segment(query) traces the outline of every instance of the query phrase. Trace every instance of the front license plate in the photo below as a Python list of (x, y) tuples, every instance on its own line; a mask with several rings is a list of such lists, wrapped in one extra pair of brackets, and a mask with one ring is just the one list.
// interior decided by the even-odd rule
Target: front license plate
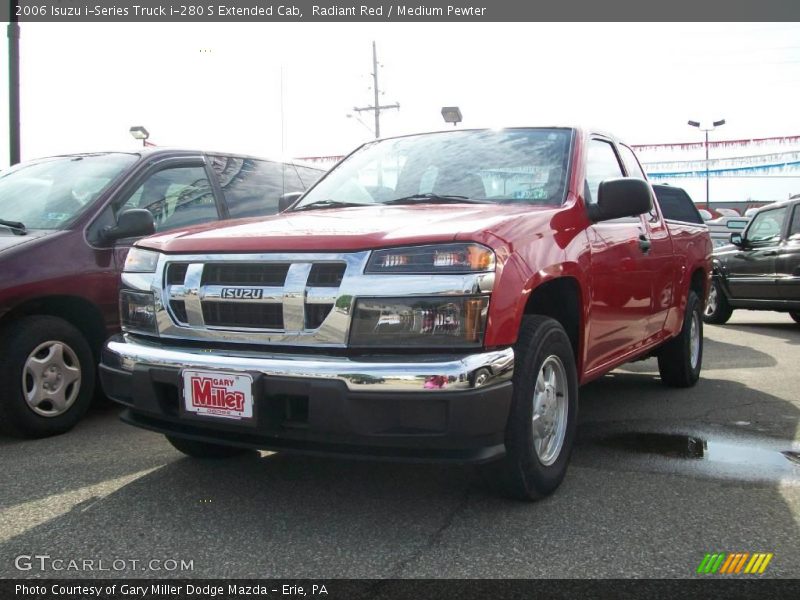
[(230, 373), (214, 371), (183, 370), (184, 412), (202, 416), (238, 420), (251, 420), (253, 416), (253, 377), (247, 374)]

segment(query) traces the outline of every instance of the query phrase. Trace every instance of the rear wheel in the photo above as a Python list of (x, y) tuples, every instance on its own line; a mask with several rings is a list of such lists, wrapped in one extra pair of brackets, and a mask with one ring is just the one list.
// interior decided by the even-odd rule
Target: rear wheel
[(565, 476), (575, 434), (578, 396), (577, 372), (571, 343), (563, 327), (555, 319), (539, 316), (526, 316), (523, 321), (515, 351), (516, 361), (513, 382), (513, 396), (506, 432), (506, 455), (503, 460), (490, 465), (493, 477), (499, 480), (505, 493), (515, 498), (525, 500), (537, 500), (550, 494), (559, 486)]
[(675, 387), (691, 387), (698, 381), (702, 364), (703, 344), (703, 321), (701, 317), (700, 301), (694, 291), (690, 291), (687, 299), (687, 303), (683, 326), (680, 334), (664, 345), (658, 356), (658, 365), (661, 378), (665, 384)]
[(164, 436), (173, 447), (184, 454), (195, 458), (208, 459), (217, 459), (228, 458), (238, 456), (253, 451), (243, 448), (216, 444), (182, 438), (169, 435)]
[(0, 332), (0, 429), (6, 433), (21, 437), (43, 437), (63, 433), (74, 427), (88, 409), (94, 393), (95, 375), (95, 360), (89, 344), (78, 329), (63, 319), (49, 316), (30, 316), (19, 319)]
[(715, 277), (712, 281), (703, 317), (704, 322), (711, 324), (724, 324), (730, 319), (733, 309), (729, 304), (727, 298), (722, 290), (718, 281)]
[(789, 312), (790, 316), (795, 322), (800, 323), (800, 312)]

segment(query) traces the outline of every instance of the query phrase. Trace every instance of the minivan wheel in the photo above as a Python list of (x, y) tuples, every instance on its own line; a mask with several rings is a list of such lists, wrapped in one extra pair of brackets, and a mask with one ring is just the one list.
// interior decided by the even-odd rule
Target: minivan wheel
[(191, 457), (205, 459), (216, 459), (229, 458), (252, 452), (253, 451), (245, 448), (235, 447), (187, 439), (169, 435), (164, 436), (174, 448), (186, 455)]
[(730, 318), (734, 309), (729, 304), (727, 299), (717, 279), (712, 280), (703, 316), (703, 320), (707, 323), (712, 324), (725, 324)]
[(19, 437), (43, 437), (63, 433), (74, 427), (88, 409), (94, 393), (95, 379), (95, 362), (90, 346), (79, 330), (65, 320), (50, 316), (29, 316), (17, 320), (0, 332), (0, 431)]
[(673, 387), (691, 387), (698, 381), (702, 365), (703, 347), (703, 321), (701, 314), (700, 302), (696, 292), (689, 290), (685, 315), (681, 331), (678, 336), (672, 339), (663, 346), (658, 355), (658, 365), (661, 378), (664, 383)]
[(571, 343), (562, 325), (551, 318), (540, 316), (525, 316), (515, 348), (515, 365), (511, 406), (505, 436), (506, 455), (503, 459), (486, 466), (492, 469), (494, 479), (501, 484), (503, 493), (514, 498), (528, 501), (540, 499), (552, 493), (564, 479), (574, 440), (577, 420), (578, 392), (577, 370)]

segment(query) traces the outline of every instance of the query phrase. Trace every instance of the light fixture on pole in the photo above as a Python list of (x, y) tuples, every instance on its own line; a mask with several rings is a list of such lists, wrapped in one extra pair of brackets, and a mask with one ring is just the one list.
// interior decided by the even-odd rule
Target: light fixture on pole
[(149, 137), (149, 132), (145, 127), (141, 126), (132, 126), (129, 131), (133, 138), (138, 140), (142, 140), (143, 146), (147, 146), (147, 140)]
[(708, 135), (709, 131), (713, 131), (726, 123), (725, 119), (720, 119), (722, 120), (713, 121), (710, 127), (708, 126), (702, 126), (700, 122), (691, 120), (688, 121), (688, 125), (698, 128), (705, 133), (705, 139), (704, 143), (705, 153), (705, 168), (706, 190), (706, 209), (710, 210), (709, 183), (709, 142)]
[(455, 126), (462, 121), (462, 114), (458, 106), (452, 106), (448, 107), (444, 107), (441, 109), (441, 113), (446, 123), (451, 123)]

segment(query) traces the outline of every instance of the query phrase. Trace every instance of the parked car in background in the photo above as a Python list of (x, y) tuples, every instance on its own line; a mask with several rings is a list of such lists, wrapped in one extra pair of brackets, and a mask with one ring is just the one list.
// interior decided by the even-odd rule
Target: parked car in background
[(578, 387), (631, 360), (656, 355), (663, 383), (684, 388), (697, 382), (703, 359), (702, 312), (711, 270), (711, 245), (705, 225), (664, 220), (633, 150), (608, 135), (571, 128), (512, 128), (500, 130), (459, 130), (372, 141), (349, 155), (285, 212), (260, 221), (168, 233), (138, 241), (122, 277), (121, 308), (124, 333), (109, 339), (104, 350), (100, 372), (107, 395), (125, 406), (124, 421), (163, 433), (179, 451), (200, 458), (232, 456), (252, 448), (417, 460), (444, 460), (489, 463), (513, 497), (530, 500), (552, 493), (565, 475), (577, 426)]
[(706, 322), (720, 324), (727, 322), (734, 309), (768, 310), (788, 312), (795, 321), (800, 323), (800, 199), (771, 204), (758, 210), (743, 232), (730, 234), (730, 244), (716, 249), (713, 256), (714, 270), (712, 284), (704, 316)]
[(724, 217), (741, 217), (742, 215), (736, 209), (730, 208), (717, 208), (716, 211), (719, 216)]
[(749, 217), (735, 216), (724, 216), (705, 222), (708, 227), (714, 248), (721, 247), (730, 244), (730, 235), (733, 233), (742, 233), (751, 219)]
[(132, 242), (143, 235), (233, 218), (275, 214), (281, 194), (304, 190), (323, 173), (318, 169), (246, 156), (179, 150), (153, 149), (136, 152), (110, 152), (59, 156), (26, 162), (0, 173), (0, 430), (20, 436), (44, 436), (63, 432), (75, 425), (89, 405), (95, 389), (95, 373), (103, 340), (119, 329), (118, 306), (119, 275)]
[(699, 208), (698, 207), (698, 211), (702, 218), (704, 222), (714, 219), (714, 215), (709, 211), (705, 209)]
[(696, 205), (686, 191), (681, 188), (665, 184), (652, 185), (664, 218), (668, 220), (688, 222), (702, 225), (704, 220)]

